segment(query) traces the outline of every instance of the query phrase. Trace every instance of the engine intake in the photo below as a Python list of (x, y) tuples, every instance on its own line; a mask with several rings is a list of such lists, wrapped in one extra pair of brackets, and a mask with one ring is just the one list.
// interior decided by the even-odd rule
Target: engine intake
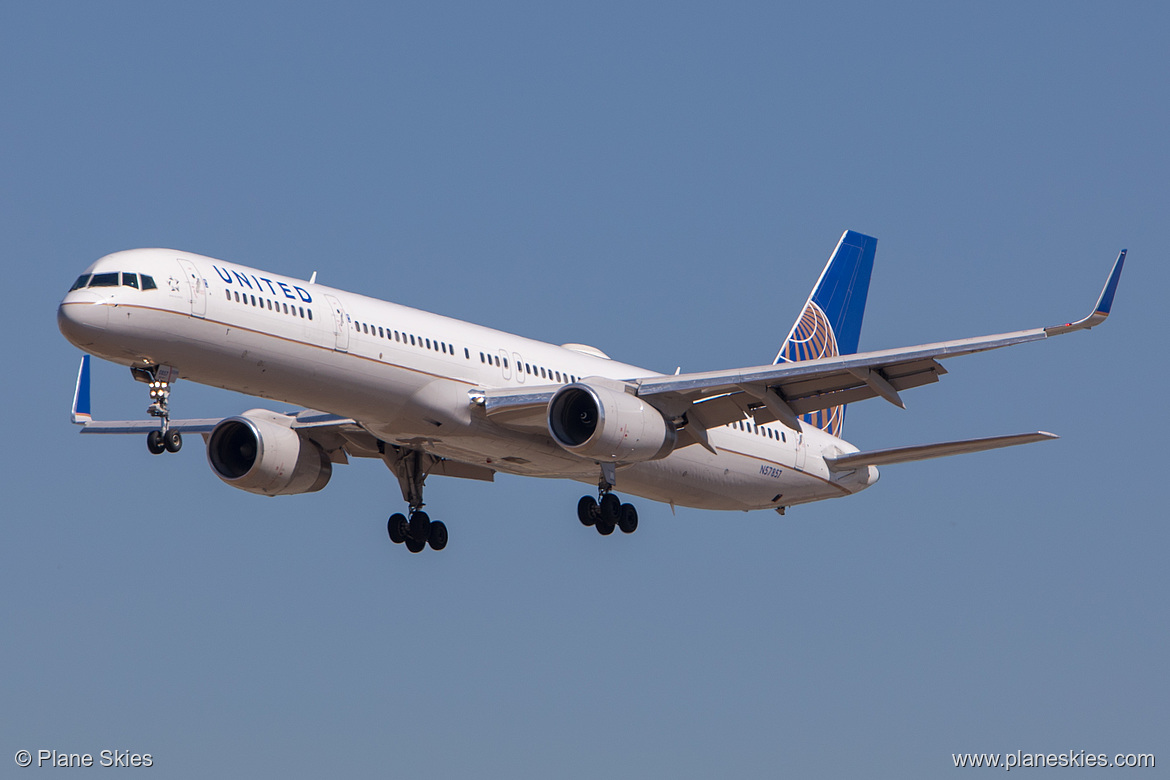
[(228, 485), (253, 493), (272, 496), (315, 492), (325, 487), (331, 477), (332, 463), (319, 445), (301, 436), (289, 427), (289, 418), (266, 410), (251, 410), (243, 415), (227, 418), (217, 424), (210, 435), (207, 450), (209, 463), (213, 471)]
[(660, 459), (670, 454), (677, 442), (677, 433), (674, 427), (658, 410), (622, 389), (591, 382), (580, 382), (563, 387), (550, 399), (547, 416), (549, 433), (562, 448), (583, 457), (606, 462), (636, 462)]

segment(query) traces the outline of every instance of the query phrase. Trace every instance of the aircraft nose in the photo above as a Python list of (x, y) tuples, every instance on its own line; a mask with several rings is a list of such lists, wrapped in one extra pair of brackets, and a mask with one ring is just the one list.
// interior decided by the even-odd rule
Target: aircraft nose
[(66, 338), (76, 346), (83, 348), (94, 343), (96, 338), (107, 326), (110, 307), (103, 302), (91, 299), (78, 298), (75, 292), (59, 305), (57, 317), (59, 329)]

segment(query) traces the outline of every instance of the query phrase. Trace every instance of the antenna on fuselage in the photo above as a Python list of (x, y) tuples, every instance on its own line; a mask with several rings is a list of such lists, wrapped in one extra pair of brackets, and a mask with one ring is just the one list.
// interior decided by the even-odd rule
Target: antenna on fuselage
[(314, 271), (311, 276), (309, 280), (310, 285), (311, 284), (315, 284), (315, 282), (317, 275), (317, 271)]

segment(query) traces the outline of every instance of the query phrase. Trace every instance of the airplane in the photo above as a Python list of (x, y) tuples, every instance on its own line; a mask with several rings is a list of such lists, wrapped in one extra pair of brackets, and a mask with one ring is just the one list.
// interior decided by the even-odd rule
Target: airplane
[[(716, 510), (776, 510), (859, 492), (877, 482), (879, 466), (1057, 439), (1044, 431), (864, 451), (842, 439), (846, 405), (877, 397), (903, 408), (902, 391), (936, 382), (947, 371), (939, 361), (1092, 328), (1109, 315), (1127, 251), (1120, 251), (1092, 313), (1074, 323), (865, 353), (857, 351), (877, 240), (849, 229), (843, 233), (772, 364), (669, 376), (614, 360), (596, 347), (573, 343), (554, 345), (316, 283), (316, 272), (306, 281), (187, 252), (156, 248), (119, 251), (100, 258), (82, 273), (58, 306), (58, 326), (65, 338), (82, 350), (71, 419), (84, 433), (145, 434), (150, 453), (179, 452), (184, 433), (203, 436), (210, 469), (229, 486), (267, 496), (309, 493), (326, 487), (334, 466), (356, 458), (382, 459), (397, 479), (408, 511), (389, 516), (387, 536), (415, 553), (447, 546), (448, 529), (424, 511), (423, 484), (432, 475), (492, 481), (496, 473), (576, 480), (598, 488), (578, 501), (577, 518), (603, 535), (637, 530), (639, 512), (614, 491), (676, 506)], [(94, 421), (90, 401), (90, 355), (128, 366), (134, 379), (149, 385), (149, 420)], [(301, 407), (288, 413), (256, 408), (222, 419), (171, 419), (168, 403), (179, 378)]]

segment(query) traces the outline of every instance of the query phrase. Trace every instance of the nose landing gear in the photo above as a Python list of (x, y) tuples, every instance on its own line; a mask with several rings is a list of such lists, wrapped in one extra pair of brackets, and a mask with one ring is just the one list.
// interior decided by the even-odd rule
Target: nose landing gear
[(147, 448), (153, 454), (160, 454), (164, 452), (176, 453), (182, 448), (182, 437), (179, 431), (170, 429), (168, 405), (172, 382), (178, 379), (178, 369), (171, 366), (151, 366), (147, 367), (132, 367), (131, 372), (135, 379), (149, 384), (151, 403), (147, 410), (151, 416), (160, 418), (160, 428), (147, 434)]

